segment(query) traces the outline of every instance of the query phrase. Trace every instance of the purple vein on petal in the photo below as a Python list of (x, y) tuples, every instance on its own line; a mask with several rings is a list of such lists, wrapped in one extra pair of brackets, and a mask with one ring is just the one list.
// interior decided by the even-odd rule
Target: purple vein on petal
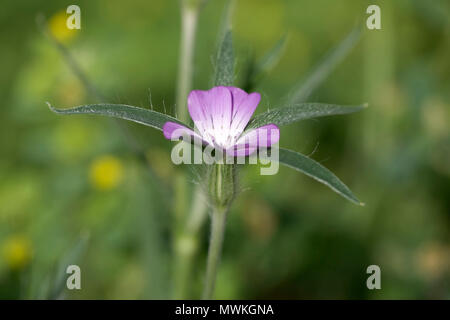
[(257, 107), (259, 103), (261, 98), (259, 93), (252, 93), (247, 95), (236, 108), (237, 109), (235, 115), (232, 120), (232, 124), (231, 127), (232, 131), (236, 131), (239, 136), (243, 132), (245, 128)]
[[(179, 130), (183, 134), (187, 134), (193, 137), (200, 138), (205, 142), (219, 148), (229, 149), (246, 148), (246, 154), (257, 149), (260, 144), (260, 140), (267, 141), (269, 146), (273, 143), (277, 142), (279, 138), (279, 129), (274, 125), (267, 125), (248, 132), (242, 136), (244, 130), (259, 103), (261, 98), (259, 93), (247, 93), (240, 88), (219, 86), (206, 91), (200, 90), (195, 90), (191, 91), (188, 97), (188, 109), (196, 128), (198, 129), (199, 135), (190, 129), (174, 123), (166, 123), (164, 133), (166, 138)], [(271, 132), (274, 132), (273, 138), (269, 136)], [(248, 143), (243, 140), (248, 140)]]

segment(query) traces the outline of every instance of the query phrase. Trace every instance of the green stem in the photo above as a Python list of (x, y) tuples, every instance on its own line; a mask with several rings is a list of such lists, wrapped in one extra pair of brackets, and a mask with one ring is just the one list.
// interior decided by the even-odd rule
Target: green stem
[(174, 299), (185, 299), (190, 297), (190, 290), (189, 282), (192, 278), (192, 268), (194, 260), (198, 251), (199, 243), (199, 231), (203, 224), (207, 216), (207, 202), (199, 185), (194, 191), (192, 205), (184, 228), (177, 237), (175, 250), (176, 250), (175, 274), (174, 293)]
[[(107, 100), (97, 88), (90, 80), (72, 54), (66, 46), (53, 36), (48, 28), (47, 22), (45, 18), (41, 13), (36, 18), (36, 22), (41, 31), (48, 39), (53, 46), (57, 49), (72, 72), (79, 80), (90, 95), (96, 100), (103, 103)], [(137, 159), (143, 163), (149, 169), (154, 177), (153, 171), (148, 162), (143, 147), (125, 125), (119, 119), (112, 119), (111, 121), (115, 126), (119, 128), (119, 131), (127, 141), (127, 145), (132, 151), (136, 153)]]
[(176, 104), (177, 110), (177, 118), (184, 122), (188, 121), (187, 112), (187, 96), (192, 87), (193, 62), (195, 43), (197, 25), (198, 17), (199, 5), (194, 5), (185, 0), (181, 4), (181, 17), (182, 21), (180, 54), (179, 57), (179, 62), (178, 79)]
[(219, 264), (224, 236), (228, 208), (214, 208), (211, 217), (212, 221), (211, 226), (211, 233), (209, 249), (208, 253), (207, 266), (204, 290), (203, 292), (202, 299), (211, 299), (213, 295), (217, 272), (217, 269)]
[(221, 254), (222, 246), (224, 235), (227, 214), (235, 196), (236, 184), (236, 166), (217, 163), (211, 169), (209, 179), (209, 195), (212, 206), (211, 221), (211, 234), (207, 262), (205, 284), (202, 299), (211, 299), (213, 295), (217, 271)]
[(67, 47), (56, 38), (52, 34), (49, 30), (47, 24), (45, 17), (40, 13), (36, 18), (36, 22), (41, 31), (49, 40), (52, 44), (59, 52), (64, 59), (64, 60), (74, 74), (80, 81), (87, 90), (89, 94), (93, 97), (99, 102), (105, 102), (105, 98), (97, 89), (91, 82), (82, 69), (71, 53)]
[[(176, 176), (174, 189), (175, 197), (175, 230), (174, 241), (175, 245), (174, 252), (175, 256), (174, 285), (174, 290), (173, 294), (175, 299), (186, 299), (188, 288), (188, 283), (192, 267), (192, 261), (197, 251), (198, 244), (197, 237), (197, 229), (190, 230), (185, 227), (186, 222), (189, 218), (185, 212), (187, 205), (187, 183), (186, 174), (180, 170)], [(200, 4), (196, 1), (188, 0), (181, 0), (181, 42), (180, 46), (178, 78), (176, 97), (176, 114), (177, 118), (184, 122), (188, 122), (187, 103), (187, 97), (189, 92), (192, 88), (193, 68), (193, 62), (198, 16), (200, 8)], [(196, 198), (199, 191), (195, 190), (194, 199)], [(199, 215), (206, 211), (201, 209)]]

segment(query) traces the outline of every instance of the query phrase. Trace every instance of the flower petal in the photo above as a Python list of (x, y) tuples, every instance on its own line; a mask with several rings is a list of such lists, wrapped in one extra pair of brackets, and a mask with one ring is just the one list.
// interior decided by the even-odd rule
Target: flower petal
[(280, 132), (278, 127), (274, 124), (269, 124), (264, 126), (254, 129), (245, 134), (240, 137), (232, 149), (227, 150), (227, 153), (240, 156), (244, 155), (247, 156), (251, 154), (260, 148), (267, 148), (274, 144), (278, 142), (280, 138)]
[(204, 143), (201, 136), (192, 130), (180, 124), (173, 122), (166, 122), (163, 127), (163, 133), (165, 138), (169, 140), (175, 141), (181, 139), (191, 143)]
[(190, 115), (203, 138), (211, 142), (225, 132), (229, 132), (231, 120), (232, 104), (232, 99), (230, 90), (225, 87), (215, 87), (208, 91), (196, 90), (190, 92), (188, 99), (188, 107)]
[(249, 94), (243, 90), (239, 88), (235, 87), (227, 87), (230, 91), (232, 94), (232, 101), (233, 105), (232, 116), (233, 119), (239, 107), (243, 101), (247, 98)]
[(233, 116), (231, 124), (231, 130), (236, 138), (243, 132), (249, 121), (260, 101), (261, 97), (259, 93), (254, 93), (248, 94), (244, 91), (238, 88), (231, 87), (229, 88), (233, 95)]
[(256, 145), (244, 144), (239, 144), (241, 145), (236, 145), (226, 150), (226, 154), (229, 156), (236, 157), (246, 157), (252, 154), (258, 149)]

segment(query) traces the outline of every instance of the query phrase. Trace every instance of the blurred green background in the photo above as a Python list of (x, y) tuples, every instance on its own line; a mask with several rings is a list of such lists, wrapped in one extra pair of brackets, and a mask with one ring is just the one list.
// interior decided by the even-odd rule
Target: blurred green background
[[(263, 97), (258, 113), (277, 106), (299, 80), (305, 79), (330, 49), (336, 46), (358, 23), (365, 22), (368, 4), (381, 6), (382, 30), (364, 32), (357, 46), (308, 100), (340, 104), (370, 103), (368, 109), (355, 114), (302, 122), (282, 129), (280, 145), (310, 155), (333, 171), (367, 204), (358, 208), (310, 178), (283, 167), (276, 176), (260, 176), (258, 167), (250, 166), (242, 172), (242, 191), (230, 213), (215, 298), (276, 299), (283, 298), (450, 299), (450, 25), (450, 2), (443, 0), (354, 1), (239, 0), (232, 17), (239, 79), (251, 57), (260, 58), (286, 33), (289, 39), (279, 64), (254, 87)], [(149, 107), (151, 102), (156, 110), (174, 113), (180, 30), (179, 1), (172, 0), (98, 1), (6, 1), (0, 13), (0, 298), (64, 298), (113, 299), (170, 298), (173, 281), (173, 194), (175, 167), (170, 160), (171, 144), (153, 129), (100, 117), (53, 115), (44, 102), (66, 107), (95, 102), (52, 44), (39, 30), (35, 22), (38, 12), (46, 15), (50, 32), (68, 48), (94, 84), (110, 102)], [(194, 89), (207, 89), (211, 86), (212, 62), (224, 0), (209, 0), (200, 16), (195, 60)], [(208, 241), (208, 227), (203, 226), (200, 250), (194, 264), (189, 297), (198, 298), (202, 285)], [(65, 287), (65, 266), (76, 263), (82, 270), (82, 290), (68, 291)], [(65, 29), (65, 10), (70, 3), (81, 6), (81, 31)], [(372, 264), (381, 266), (381, 290), (366, 289), (366, 267)], [(143, 147), (150, 170), (137, 157), (130, 140)]]

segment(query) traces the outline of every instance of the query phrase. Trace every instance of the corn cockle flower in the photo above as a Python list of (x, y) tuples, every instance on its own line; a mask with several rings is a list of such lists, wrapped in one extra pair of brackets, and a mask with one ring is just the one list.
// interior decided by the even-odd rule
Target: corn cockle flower
[(188, 97), (188, 110), (196, 128), (196, 132), (180, 124), (173, 122), (166, 122), (163, 127), (163, 132), (166, 139), (174, 140), (178, 140), (186, 136), (205, 145), (211, 145), (214, 149), (225, 151), (227, 155), (234, 156), (246, 156), (250, 155), (260, 148), (267, 148), (279, 141), (280, 135), (279, 128), (274, 124), (269, 124), (244, 132), (245, 129), (260, 101), (260, 93), (247, 93), (242, 89), (234, 87), (217, 86), (207, 91), (197, 90), (191, 91)]
[[(185, 175), (178, 170), (174, 181), (175, 201), (174, 227), (177, 231), (174, 236), (176, 264), (182, 268), (176, 268), (175, 289), (178, 298), (183, 296), (193, 263), (193, 255), (196, 251), (194, 246), (189, 250), (179, 250), (181, 244), (187, 240), (196, 245), (197, 232), (207, 211), (205, 204), (210, 205), (211, 230), (203, 298), (212, 299), (225, 230), (227, 215), (238, 190), (238, 168), (246, 161), (228, 162), (229, 159), (248, 160), (244, 157), (257, 152), (263, 166), (268, 159), (277, 169), (267, 174), (276, 174), (279, 163), (305, 174), (328, 186), (342, 196), (356, 204), (363, 205), (346, 185), (339, 180), (333, 173), (309, 157), (288, 149), (274, 148), (280, 137), (280, 132), (278, 126), (285, 125), (302, 120), (337, 114), (346, 114), (361, 110), (364, 106), (347, 107), (320, 103), (302, 103), (344, 56), (355, 43), (361, 33), (356, 28), (316, 71), (303, 87), (297, 88), (288, 106), (265, 112), (249, 122), (260, 101), (260, 94), (247, 92), (231, 86), (235, 77), (234, 69), (235, 63), (232, 36), (230, 28), (231, 4), (224, 20), (223, 38), (217, 49), (214, 83), (219, 86), (207, 91), (194, 90), (188, 95), (192, 82), (194, 49), (197, 19), (202, 0), (181, 0), (182, 29), (177, 99), (179, 119), (157, 111), (121, 104), (104, 103), (84, 105), (68, 109), (57, 109), (48, 104), (51, 110), (59, 114), (97, 114), (136, 122), (158, 130), (162, 130), (165, 138), (172, 140), (187, 140), (203, 147), (194, 149), (194, 164), (201, 164), (195, 160), (204, 160), (207, 165), (200, 167), (198, 171), (201, 175), (200, 187), (196, 187), (189, 216), (184, 216), (183, 211), (187, 204), (186, 198), (187, 192)], [(43, 31), (63, 54), (72, 69), (89, 91), (102, 100), (101, 96), (89, 82), (69, 53), (58, 41), (55, 35), (48, 31), (44, 19), (37, 19)], [(258, 72), (250, 72), (247, 82), (250, 86), (265, 71), (279, 59), (285, 43), (284, 39), (275, 46), (262, 61), (257, 62)], [(172, 160), (175, 164), (186, 163), (191, 154), (191, 145), (180, 143), (171, 151)], [(186, 123), (188, 111), (195, 125), (195, 132)], [(181, 150), (184, 158), (178, 163), (179, 155)], [(274, 152), (263, 152), (271, 146)], [(210, 160), (214, 150), (214, 165)], [(248, 163), (255, 163), (252, 156)], [(186, 229), (181, 225), (188, 221)], [(203, 151), (199, 159), (199, 149)], [(120, 179), (120, 170), (116, 174)], [(227, 159), (222, 156), (224, 151)], [(187, 99), (187, 109), (184, 105)]]

